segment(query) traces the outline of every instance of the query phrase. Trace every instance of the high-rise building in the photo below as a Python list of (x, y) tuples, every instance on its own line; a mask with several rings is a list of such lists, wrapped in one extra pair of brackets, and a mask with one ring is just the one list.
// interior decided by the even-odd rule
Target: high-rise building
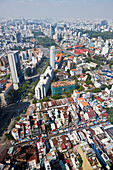
[(108, 25), (108, 21), (106, 20), (102, 20), (101, 22), (101, 26), (103, 26)]
[(16, 34), (16, 39), (17, 43), (21, 43), (22, 42), (21, 33), (19, 32), (17, 33)]
[(55, 67), (55, 46), (51, 46), (50, 49), (50, 65), (52, 68), (53, 70)]
[(55, 33), (55, 27), (51, 25), (50, 26), (50, 37), (53, 38), (53, 36)]
[(11, 76), (13, 84), (14, 89), (17, 90), (19, 86), (24, 80), (24, 73), (22, 73), (21, 69), (19, 56), (18, 51), (12, 51), (8, 53), (8, 59), (10, 68)]
[(48, 66), (45, 72), (43, 72), (45, 73), (40, 76), (40, 80), (35, 88), (35, 93), (36, 99), (38, 99), (39, 100), (44, 98), (47, 94), (49, 88), (52, 80), (53, 78), (53, 69), (49, 66)]

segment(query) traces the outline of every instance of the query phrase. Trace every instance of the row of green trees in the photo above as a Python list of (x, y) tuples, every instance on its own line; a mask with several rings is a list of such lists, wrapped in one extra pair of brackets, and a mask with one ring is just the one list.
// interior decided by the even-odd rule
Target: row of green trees
[(92, 84), (93, 84), (91, 80), (91, 75), (89, 74), (88, 73), (87, 78), (85, 82), (87, 85)]
[(35, 38), (38, 36), (44, 36), (44, 33), (39, 30), (38, 31), (34, 31), (31, 33), (33, 33)]
[(84, 33), (88, 33), (90, 38), (94, 38), (95, 36), (95, 38), (102, 37), (103, 40), (109, 39), (113, 39), (113, 32), (107, 32), (109, 31), (104, 32), (96, 31), (85, 30), (87, 31), (81, 30), (80, 31)]
[(58, 46), (53, 39), (52, 39), (47, 36), (43, 37), (37, 37), (37, 40), (39, 44), (46, 48), (48, 48), (53, 45), (53, 46), (58, 47)]
[(106, 108), (107, 114), (108, 114), (107, 119), (109, 122), (113, 122), (113, 107), (109, 108)]
[(7, 103), (9, 104), (16, 103), (16, 101), (20, 100), (22, 95), (23, 95), (23, 99), (24, 98), (29, 94), (27, 93), (31, 93), (29, 95), (29, 99), (31, 99), (33, 97), (34, 93), (35, 86), (36, 86), (39, 80), (36, 81), (31, 83), (29, 82), (31, 81), (25, 81), (27, 82), (23, 84), (21, 88), (20, 86), (18, 90), (16, 90), (12, 89), (9, 93), (6, 98)]
[(113, 63), (113, 61), (110, 61), (109, 63), (109, 67), (111, 70)]

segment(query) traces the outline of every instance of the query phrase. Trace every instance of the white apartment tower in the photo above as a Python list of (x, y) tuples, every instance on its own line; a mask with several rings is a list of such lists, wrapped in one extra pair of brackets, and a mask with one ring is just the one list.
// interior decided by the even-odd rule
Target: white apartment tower
[(11, 76), (12, 81), (14, 89), (17, 90), (19, 86), (24, 80), (24, 73), (22, 73), (21, 69), (19, 56), (18, 51), (12, 51), (8, 53), (8, 59), (10, 68)]
[(43, 72), (45, 73), (40, 76), (40, 80), (35, 88), (35, 93), (36, 99), (40, 100), (41, 99), (42, 99), (46, 96), (51, 83), (53, 78), (53, 69), (49, 66), (48, 66), (45, 72)]
[(55, 67), (55, 46), (51, 46), (50, 49), (50, 65), (52, 68), (53, 70)]

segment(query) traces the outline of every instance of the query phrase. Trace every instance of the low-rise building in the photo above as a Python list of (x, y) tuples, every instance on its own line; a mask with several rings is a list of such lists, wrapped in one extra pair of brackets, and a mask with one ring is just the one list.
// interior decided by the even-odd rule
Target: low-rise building
[(82, 168), (83, 166), (83, 170), (92, 170), (96, 169), (101, 170), (101, 166), (102, 167), (98, 160), (96, 156), (96, 153), (92, 150), (94, 149), (90, 148), (87, 142), (82, 142), (78, 145), (78, 149), (77, 150), (80, 155), (81, 155), (83, 161)]
[(57, 82), (53, 82), (51, 86), (52, 95), (61, 94), (63, 93), (61, 92), (68, 92), (69, 90), (73, 90), (75, 87), (75, 81), (61, 81)]

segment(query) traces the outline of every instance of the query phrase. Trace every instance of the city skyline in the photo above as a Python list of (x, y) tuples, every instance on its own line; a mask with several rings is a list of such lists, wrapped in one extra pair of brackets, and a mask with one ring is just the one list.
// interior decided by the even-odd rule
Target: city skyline
[(15, 0), (4, 0), (6, 1), (0, 0), (0, 7), (1, 5), (0, 13), (0, 17), (3, 18), (14, 17), (12, 18), (21, 17), (31, 18), (46, 17), (58, 17), (69, 18), (73, 17), (78, 18), (78, 17), (83, 18), (105, 18), (112, 19), (112, 11), (113, 1), (111, 0), (90, 0), (83, 0), (77, 1), (79, 0), (69, 0), (71, 1), (65, 0), (22, 0), (19, 1)]
[[(0, 0), (1, 5), (0, 32), (0, 123), (0, 169), (6, 170), (15, 169), (22, 169), (26, 170), (37, 169), (53, 170), (55, 169), (80, 170), (78, 169), (89, 170), (109, 170), (113, 169), (113, 19), (108, 19), (108, 11), (105, 7), (110, 6), (109, 11), (113, 2), (109, 0), (107, 4), (105, 0), (94, 0), (85, 0), (69, 0), (41, 0), (25, 0), (17, 2), (17, 0), (5, 0), (5, 2)], [(95, 10), (97, 5), (103, 12), (99, 11), (101, 15)], [(102, 14), (106, 10), (105, 16)]]

